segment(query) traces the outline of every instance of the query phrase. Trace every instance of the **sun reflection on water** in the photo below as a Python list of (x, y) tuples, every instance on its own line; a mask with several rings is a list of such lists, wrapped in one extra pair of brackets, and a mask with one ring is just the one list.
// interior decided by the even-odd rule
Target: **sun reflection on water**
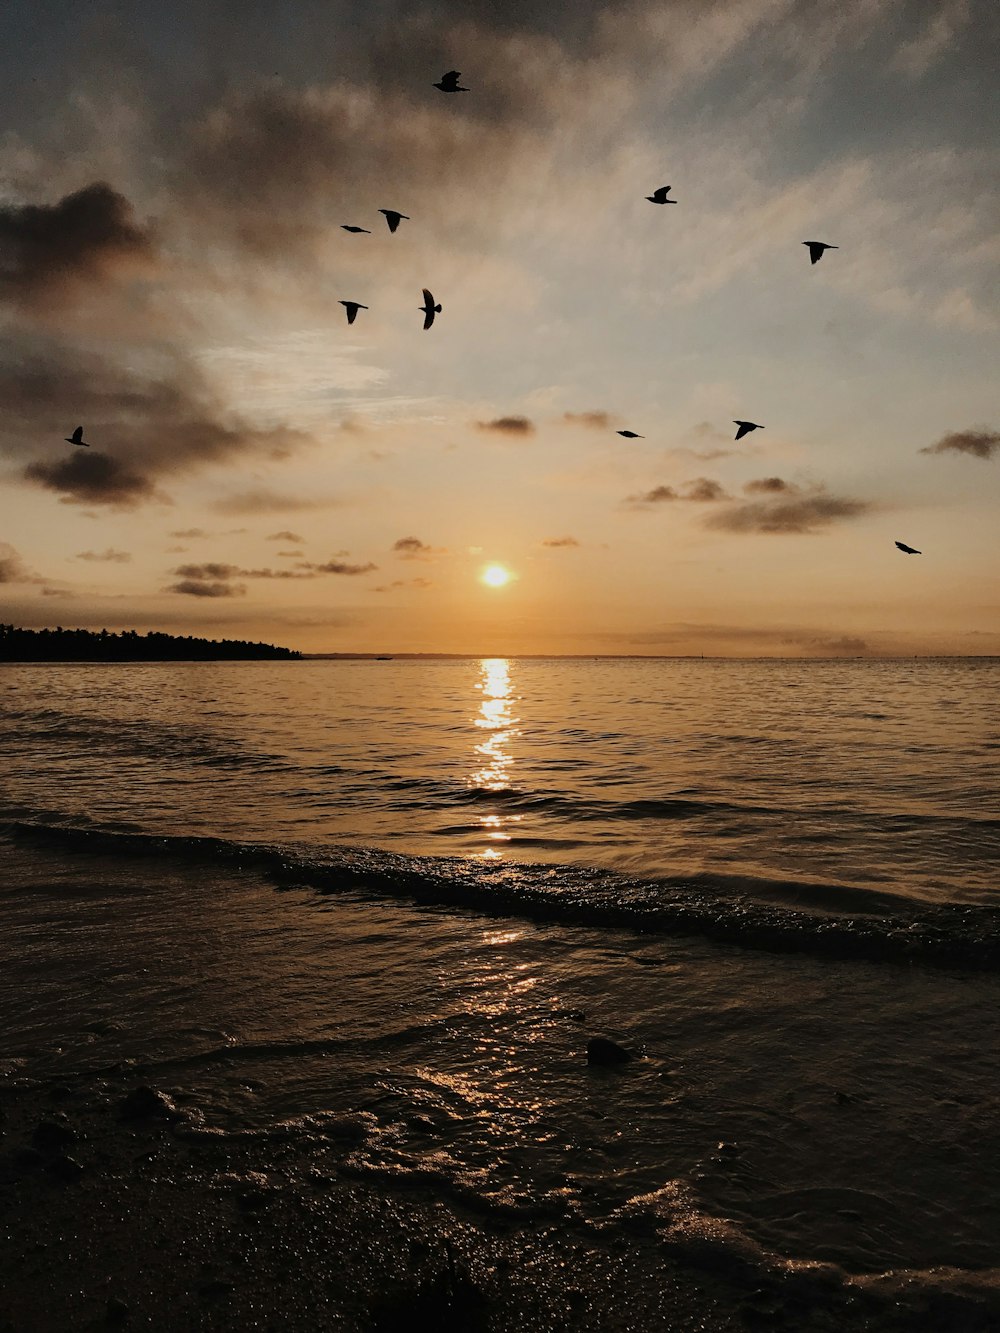
[[(476, 687), (482, 696), (478, 714), (474, 720), (475, 726), (490, 734), (474, 748), (479, 766), (470, 776), (470, 786), (497, 792), (510, 788), (513, 758), (508, 745), (518, 733), (515, 725), (518, 720), (514, 714), (510, 675), (510, 663), (505, 659), (484, 659), (480, 664), (480, 679)], [(479, 822), (489, 845), (477, 855), (484, 860), (501, 860), (502, 852), (495, 844), (509, 841), (511, 836), (507, 830), (508, 826), (519, 821), (520, 816), (494, 812), (480, 816)]]

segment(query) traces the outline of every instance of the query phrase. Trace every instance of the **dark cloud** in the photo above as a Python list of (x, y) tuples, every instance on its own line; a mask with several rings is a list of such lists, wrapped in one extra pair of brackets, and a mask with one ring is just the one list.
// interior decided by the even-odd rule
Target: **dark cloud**
[(612, 426), (612, 418), (609, 413), (599, 410), (576, 413), (567, 411), (563, 415), (563, 420), (567, 425), (582, 426), (593, 429), (605, 430)]
[(725, 491), (719, 482), (703, 477), (686, 484), (687, 488), (682, 498), (692, 501), (701, 502), (712, 502), (726, 498)]
[(150, 233), (137, 224), (130, 202), (106, 183), (99, 182), (67, 195), (55, 204), (10, 205), (0, 208), (0, 298), (25, 307), (68, 299), (82, 284), (99, 282), (118, 272), (129, 272), (151, 264), (154, 252)]
[(785, 534), (811, 534), (828, 527), (835, 522), (860, 516), (872, 508), (868, 502), (834, 496), (820, 492), (772, 501), (742, 502), (711, 516), (706, 525), (711, 528), (736, 533)]
[(210, 581), (198, 579), (185, 579), (170, 586), (167, 590), (177, 593), (202, 598), (218, 598), (240, 596), (245, 594), (246, 590), (243, 585), (237, 585), (222, 581)]
[(645, 507), (656, 504), (677, 500), (681, 498), (674, 488), (666, 485), (659, 485), (649, 491), (640, 495), (627, 496), (626, 503), (634, 507)]
[(6, 542), (0, 542), (0, 584), (5, 584), (35, 581), (25, 565), (15, 548)]
[(748, 481), (743, 487), (745, 494), (761, 494), (796, 493), (798, 489), (789, 483), (778, 477), (767, 477)]
[(30, 463), (24, 470), (24, 477), (60, 494), (66, 503), (106, 504), (127, 507), (155, 497), (155, 489), (150, 479), (113, 456), (96, 452), (75, 452), (60, 459)]
[(677, 501), (712, 502), (727, 498), (725, 492), (719, 481), (701, 477), (685, 483), (685, 489), (683, 493), (668, 485), (660, 485), (643, 494), (626, 497), (626, 504), (633, 508), (643, 508), (662, 503)]
[(543, 539), (541, 546), (549, 548), (558, 548), (579, 547), (581, 544), (577, 539), (571, 536), (565, 536), (559, 538)]
[(263, 487), (253, 489), (231, 495), (214, 503), (212, 508), (219, 513), (230, 515), (248, 515), (264, 513), (301, 512), (328, 508), (338, 503), (336, 499), (329, 497), (292, 496)]
[(374, 563), (358, 564), (352, 564), (336, 560), (332, 560), (326, 563), (311, 566), (318, 573), (327, 573), (339, 575), (360, 575), (368, 573), (378, 568)]
[(478, 429), (485, 431), (516, 436), (525, 436), (534, 434), (535, 430), (534, 424), (529, 418), (522, 416), (505, 416), (486, 422), (476, 422)]
[[(481, 88), (479, 106), (465, 106), (457, 116), (453, 100), (431, 90), (429, 77), (420, 89), (405, 86), (420, 62), (415, 43), (419, 35), (411, 29), (402, 49), (393, 42), (376, 57), (370, 50), (374, 85), (340, 81), (303, 88), (276, 85), (232, 88), (185, 136), (186, 152), (170, 182), (191, 223), (201, 231), (207, 227), (253, 254), (291, 264), (317, 256), (328, 236), (347, 218), (371, 217), (375, 208), (397, 206), (443, 233), (472, 224), (495, 227), (494, 200), (507, 174), (522, 166), (532, 131), (515, 120), (502, 124), (488, 114)], [(440, 33), (424, 25), (429, 71), (441, 61)], [(498, 89), (506, 106), (516, 103), (495, 68), (488, 85)], [(458, 197), (440, 189), (440, 181), (461, 179), (464, 186)], [(355, 246), (354, 263), (375, 263), (375, 252)], [(394, 77), (390, 67), (397, 61), (407, 78)], [(384, 198), (385, 182), (391, 182), (393, 199)], [(511, 68), (517, 70), (516, 53), (511, 50)]]
[(204, 538), (211, 535), (201, 528), (191, 528), (184, 530), (179, 530), (171, 531), (168, 535), (174, 538), (183, 540), (188, 539)]
[(174, 574), (184, 579), (203, 580), (221, 580), (230, 579), (241, 572), (238, 566), (226, 563), (213, 562), (198, 564), (188, 564), (182, 565), (173, 570)]
[(441, 555), (447, 554), (447, 548), (436, 548), (413, 536), (397, 539), (392, 548), (401, 558), (409, 560), (429, 560)]
[[(306, 436), (282, 427), (260, 431), (224, 410), (196, 367), (178, 352), (162, 349), (135, 358), (151, 367), (146, 375), (83, 350), (36, 338), (19, 349), (0, 353), (0, 440), (14, 457), (29, 457), (23, 477), (61, 494), (66, 502), (128, 507), (155, 498), (163, 498), (157, 484), (165, 478), (247, 454), (268, 453), (302, 443)], [(62, 438), (81, 421), (92, 446), (87, 449), (67, 447)]]
[(1000, 432), (972, 429), (947, 434), (934, 444), (923, 448), (919, 452), (929, 454), (951, 452), (966, 453), (984, 460), (992, 458), (1000, 449)]
[(284, 530), (270, 535), (265, 540), (272, 541), (285, 541), (291, 543), (295, 543), (304, 544), (305, 539), (301, 536), (288, 530)]
[(132, 557), (130, 553), (116, 550), (108, 547), (105, 551), (101, 552), (86, 551), (77, 555), (75, 559), (92, 562), (125, 563), (131, 562)]

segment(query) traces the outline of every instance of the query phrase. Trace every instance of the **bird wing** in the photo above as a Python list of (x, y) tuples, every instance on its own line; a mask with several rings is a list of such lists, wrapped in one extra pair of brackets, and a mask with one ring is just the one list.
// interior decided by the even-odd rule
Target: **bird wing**
[(901, 542), (897, 541), (895, 543), (897, 548), (906, 553), (920, 554), (921, 552)]
[(454, 70), (444, 73), (441, 80), (442, 83), (457, 83), (461, 76), (460, 72)]
[(425, 308), (431, 308), (434, 304), (434, 299), (429, 290), (425, 288), (422, 292), (425, 304)]
[(738, 430), (734, 440), (738, 441), (740, 439), (752, 429), (750, 426), (745, 423), (735, 423), (738, 424)]
[(434, 321), (435, 315), (435, 310), (433, 307), (425, 308), (425, 318), (423, 326), (424, 330), (426, 330), (430, 328)]
[(79, 426), (72, 432), (72, 438), (75, 443), (82, 439), (83, 431), (83, 426)]

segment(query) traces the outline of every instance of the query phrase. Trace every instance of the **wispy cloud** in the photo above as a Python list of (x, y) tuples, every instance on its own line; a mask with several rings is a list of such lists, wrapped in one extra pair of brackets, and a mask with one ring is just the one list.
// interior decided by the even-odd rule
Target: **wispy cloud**
[(303, 512), (324, 509), (336, 506), (339, 502), (335, 497), (292, 495), (264, 487), (259, 487), (230, 495), (215, 502), (211, 507), (218, 513), (237, 516), (242, 515)]
[(272, 541), (282, 541), (294, 544), (304, 544), (305, 540), (302, 536), (288, 530), (284, 530), (269, 535), (265, 540)]
[(542, 539), (541, 546), (548, 548), (569, 548), (578, 547), (582, 544), (573, 536), (563, 536), (565, 537)]
[(115, 563), (122, 564), (131, 562), (132, 558), (130, 553), (109, 548), (102, 552), (86, 551), (78, 554), (75, 558), (82, 561)]
[(566, 411), (562, 419), (565, 424), (573, 426), (580, 426), (595, 430), (607, 430), (613, 425), (613, 419), (608, 412), (601, 410), (591, 410), (577, 413)]
[(480, 421), (476, 423), (478, 429), (489, 432), (524, 437), (535, 433), (535, 425), (527, 416), (504, 416), (488, 421)]
[(932, 445), (922, 448), (919, 452), (926, 454), (934, 454), (952, 452), (968, 454), (987, 461), (1000, 450), (1000, 432), (983, 429), (970, 429), (968, 430), (949, 433)]
[(870, 510), (870, 502), (835, 496), (818, 490), (808, 494), (797, 494), (790, 498), (741, 502), (711, 515), (706, 521), (706, 526), (717, 530), (741, 534), (751, 533), (772, 535), (783, 534), (812, 534), (823, 530), (840, 521), (858, 517)]

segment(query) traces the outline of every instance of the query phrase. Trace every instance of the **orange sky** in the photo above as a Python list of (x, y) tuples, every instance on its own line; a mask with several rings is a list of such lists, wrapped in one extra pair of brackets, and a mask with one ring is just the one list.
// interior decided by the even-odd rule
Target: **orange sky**
[[(803, 654), (1000, 653), (1000, 424), (996, 419), (998, 150), (982, 133), (996, 78), (987, 53), (997, 11), (978, 0), (851, 0), (833, 7), (793, 0), (645, 3), (580, 9), (456, 0), (366, 10), (303, 0), (280, 8), (247, 0), (237, 22), (193, 4), (54, 6), (57, 21), (16, 0), (0, 15), (5, 135), (0, 147), (0, 616), (19, 624), (151, 629), (265, 639), (308, 651)], [(448, 96), (431, 86), (445, 69), (459, 68), (470, 93)], [(419, 310), (425, 285), (444, 309), (426, 333)], [(803, 239), (838, 245), (811, 267)], [(480, 576), (492, 562), (514, 577), (493, 589)], [(677, 205), (658, 207), (644, 197), (668, 182)], [(765, 427), (735, 443), (734, 417)], [(391, 235), (379, 208), (409, 215)], [(340, 300), (367, 304), (349, 327)], [(82, 421), (87, 451), (63, 440)]]

